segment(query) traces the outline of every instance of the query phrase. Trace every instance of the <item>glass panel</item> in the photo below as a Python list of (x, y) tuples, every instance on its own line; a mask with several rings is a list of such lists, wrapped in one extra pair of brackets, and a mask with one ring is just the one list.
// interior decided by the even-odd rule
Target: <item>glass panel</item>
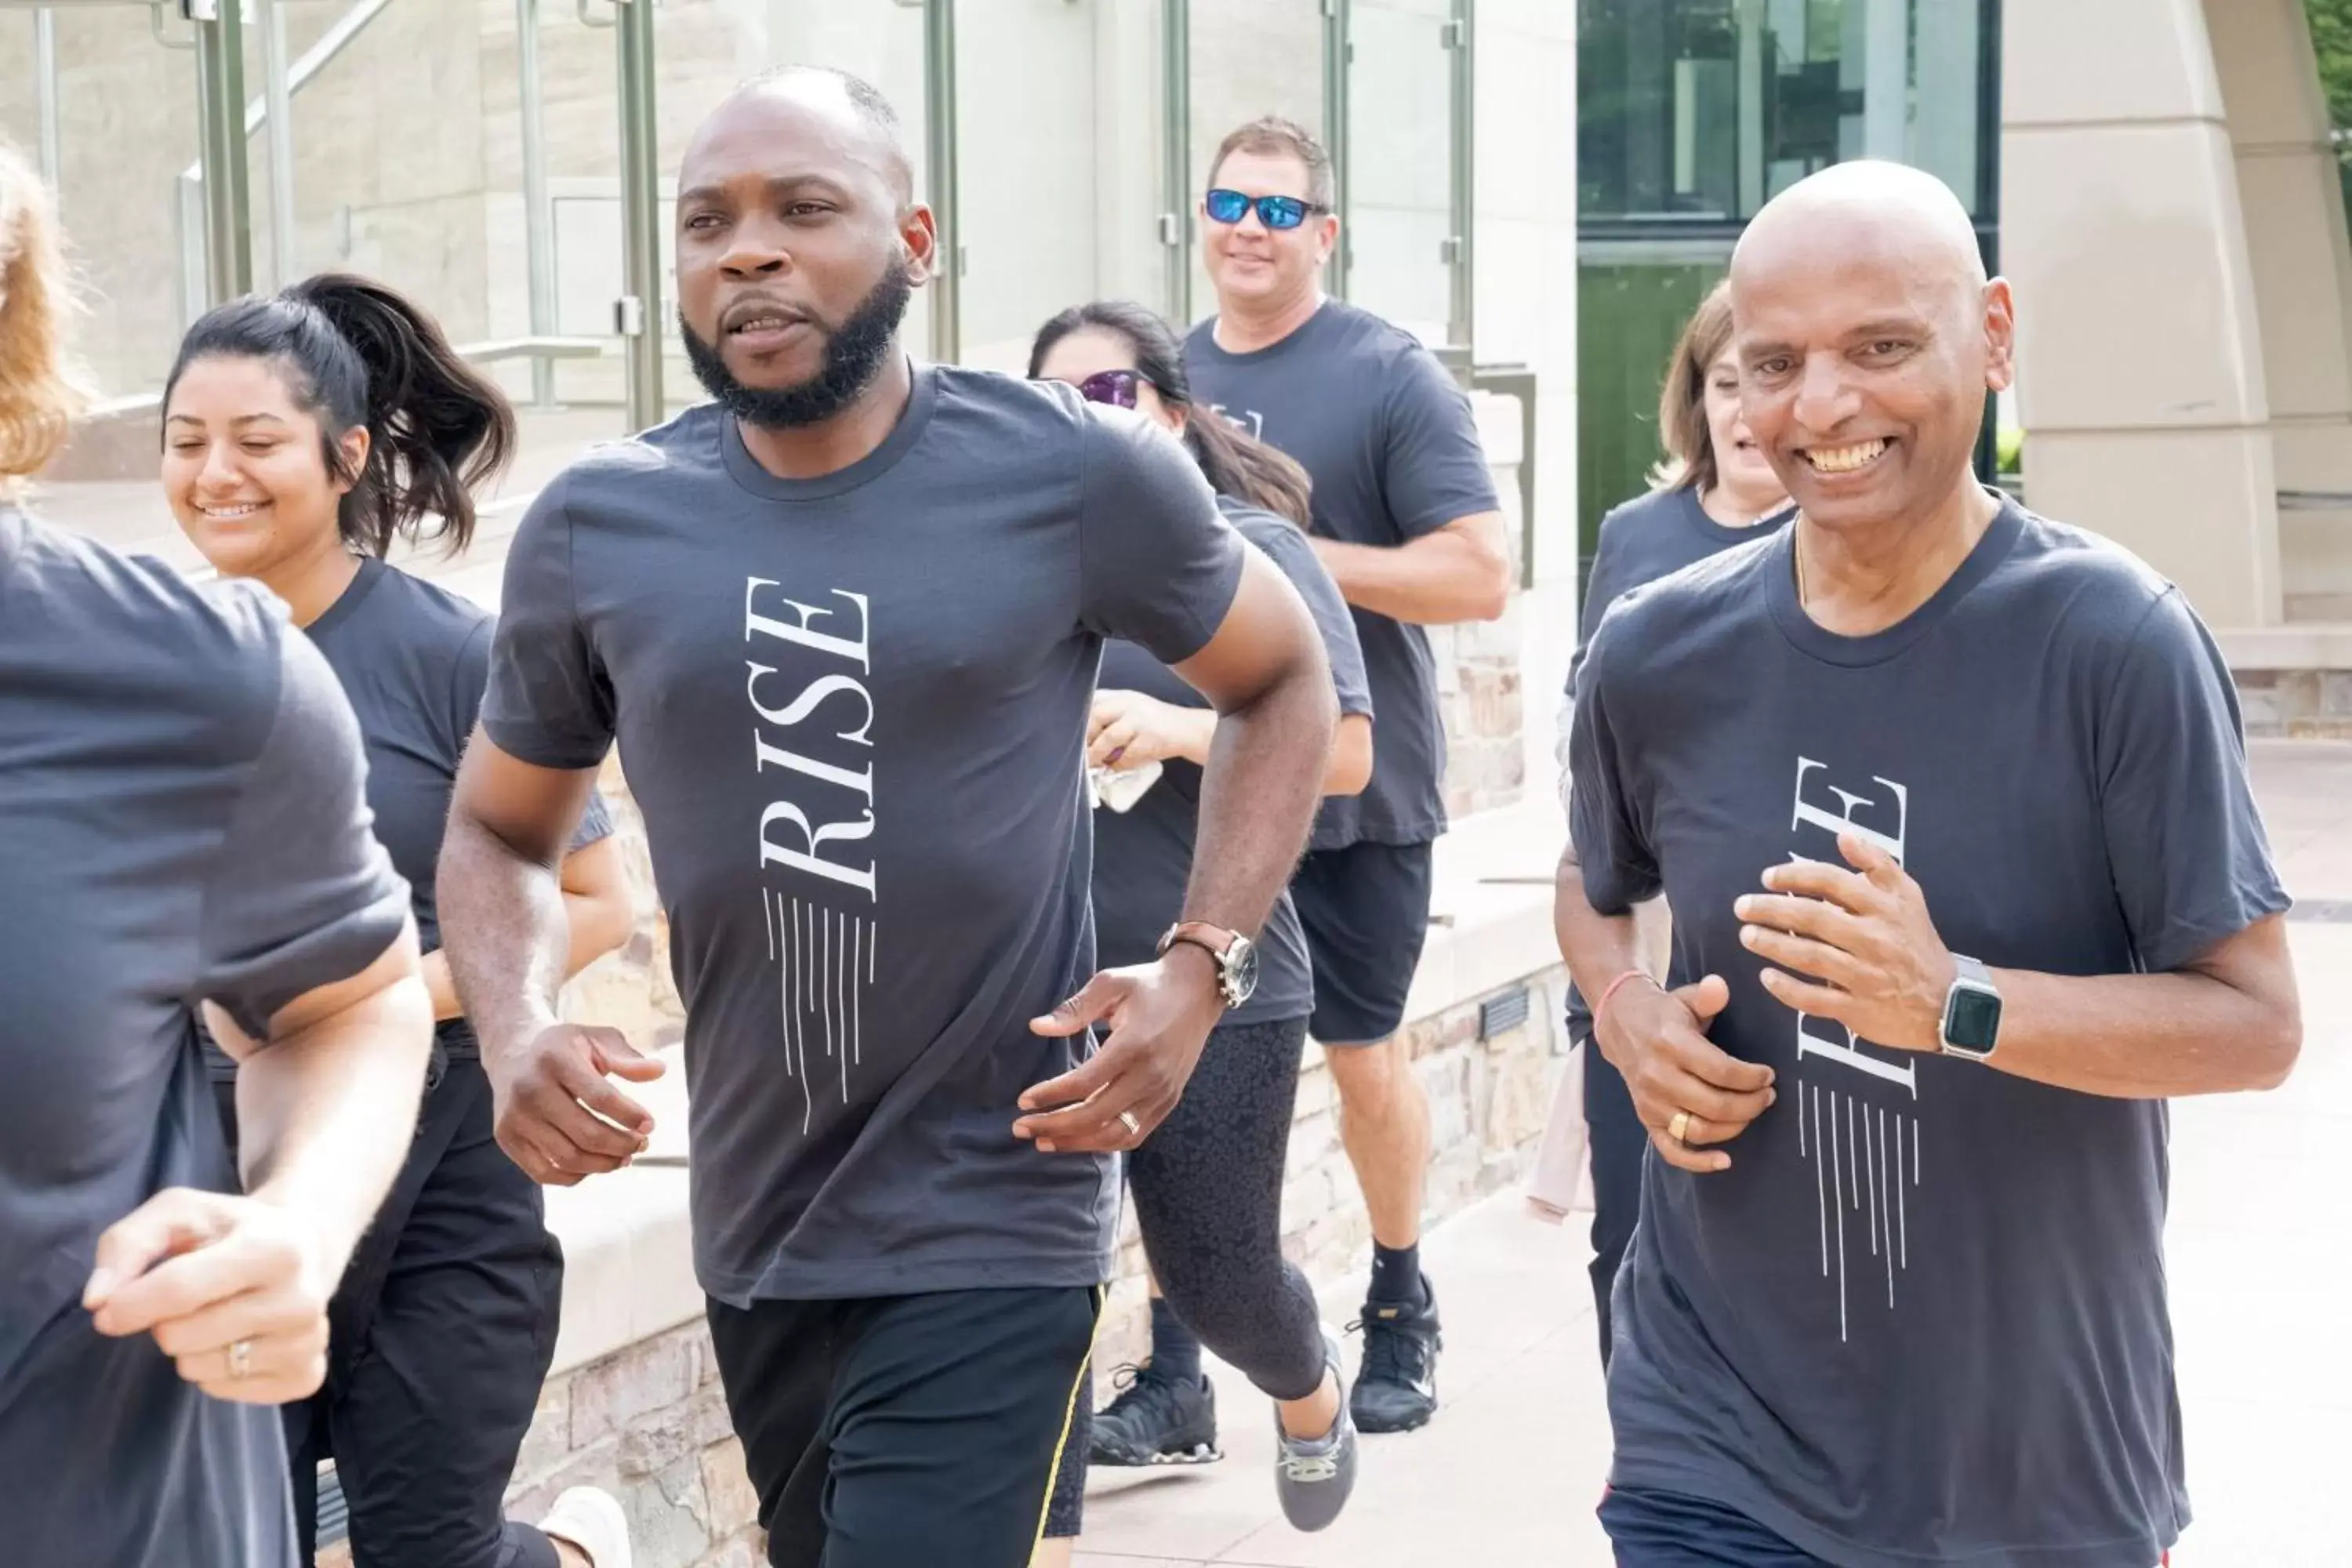
[(962, 362), (980, 367), (1021, 374), (1036, 328), (1066, 307), (1109, 296), (1158, 304), (1163, 292), (1160, 242), (1160, 19), (1158, 0), (983, 0), (961, 6), (957, 38), (959, 196), (963, 244)]
[(1729, 265), (1728, 241), (1616, 259), (1587, 258), (1579, 268), (1578, 405), (1580, 414), (1579, 477), (1580, 582), (1596, 547), (1600, 520), (1609, 510), (1647, 489), (1647, 473), (1662, 458), (1656, 413), (1667, 361), (1688, 317)]
[[(1230, 132), (1261, 115), (1276, 114), (1297, 121), (1328, 144), (1322, 73), (1324, 23), (1319, 0), (1192, 0), (1190, 10), (1191, 167), (1193, 184), (1186, 206), (1196, 233), (1195, 256), (1200, 256), (1198, 203), (1218, 145)], [(1196, 320), (1215, 314), (1214, 295), (1203, 278), (1192, 291)], [(1361, 164), (1356, 174), (1360, 193)]]
[[(88, 310), (77, 331), (77, 345), (102, 395), (112, 397), (157, 391), (169, 366), (180, 331), (175, 214), (177, 176), (196, 162), (199, 145), (195, 55), (158, 43), (144, 5), (90, 5), (48, 11), (57, 136), (45, 150), (36, 12), (0, 8), (0, 132), (39, 167), (47, 157), (56, 162), (57, 202)], [(173, 18), (165, 34), (175, 43), (189, 43), (191, 28)]]
[[(158, 431), (152, 401), (170, 367), (182, 328), (179, 175), (195, 163), (200, 146), (195, 53), (159, 42), (144, 5), (82, 5), (51, 9), (45, 38), (31, 10), (0, 7), (0, 132), (37, 166), (54, 163), (57, 202), (84, 311), (74, 324), (73, 344), (100, 399), (130, 406), (100, 409), (43, 477), (33, 502), (47, 518), (121, 546), (160, 552), (184, 565), (198, 563), (164, 509), (155, 482)], [(186, 236), (202, 297), (201, 200), (191, 199), (187, 209), (198, 226)], [(172, 45), (193, 46), (191, 28), (173, 16), (163, 25)], [(55, 138), (44, 138), (44, 100), (54, 104)], [(53, 64), (54, 100), (44, 90), (44, 61)]]
[(1742, 220), (1794, 181), (1842, 158), (1870, 156), (1910, 162), (1939, 174), (1980, 217), (1993, 211), (1982, 148), (1992, 130), (1986, 110), (1993, 87), (1986, 58), (1990, 0), (1924, 5), (1916, 0), (1580, 0), (1580, 212), (1587, 217), (1696, 223)]
[(1444, 41), (1450, 0), (1353, 0), (1349, 20), (1352, 45), (1349, 97), (1349, 300), (1415, 333), (1432, 347), (1446, 342), (1451, 276), (1443, 247), (1451, 231), (1452, 57)]

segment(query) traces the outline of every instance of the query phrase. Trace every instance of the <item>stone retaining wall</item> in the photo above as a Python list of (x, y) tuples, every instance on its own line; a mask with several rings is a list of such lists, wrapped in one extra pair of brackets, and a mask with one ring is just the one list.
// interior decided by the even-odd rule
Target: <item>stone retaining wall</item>
[(2312, 669), (2241, 669), (2232, 671), (2241, 699), (2246, 731), (2250, 738), (2352, 740), (2352, 671)]

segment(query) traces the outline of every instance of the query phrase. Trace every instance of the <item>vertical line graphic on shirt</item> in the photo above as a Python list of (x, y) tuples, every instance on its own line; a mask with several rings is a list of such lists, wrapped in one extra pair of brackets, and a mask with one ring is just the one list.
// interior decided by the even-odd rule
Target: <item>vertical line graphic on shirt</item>
[(1899, 1172), (1886, 1163), (1886, 1115), (1883, 1107), (1878, 1113), (1879, 1163), (1886, 1180), (1880, 1189), (1880, 1226), (1885, 1237), (1885, 1258), (1887, 1265), (1888, 1305), (1891, 1310), (1895, 1304), (1894, 1288), (1895, 1240), (1889, 1219), (1889, 1198), (1887, 1188), (1899, 1183)]
[(794, 971), (793, 1006), (786, 1020), (786, 1049), (796, 1058), (795, 1075), (803, 1086), (804, 1100), (803, 1134), (809, 1131), (813, 1121), (813, 1090), (809, 1085), (806, 1064), (808, 979), (812, 944), (800, 900), (793, 899), (794, 938)]
[(1872, 1147), (1869, 1107), (1862, 1110), (1862, 1152), (1868, 1184), (1868, 1197), (1864, 1206), (1866, 1215), (1871, 1253), (1874, 1257), (1879, 1254), (1878, 1216), (1878, 1160)]
[(832, 939), (834, 921), (833, 911), (820, 907), (816, 910), (818, 925), (818, 960), (815, 976), (817, 986), (817, 1009), (824, 1032), (825, 1055), (828, 1061), (834, 1057), (835, 1047), (833, 1005), (835, 959)]
[[(762, 878), (780, 872), (789, 891), (763, 886), (761, 893), (771, 958), (781, 966), (779, 1026), (786, 1075), (803, 1089), (803, 1135), (813, 1129), (814, 1095), (807, 1062), (814, 1036), (821, 1030), (823, 1058), (834, 1062), (842, 1104), (851, 1103), (853, 1068), (862, 1066), (862, 999), (875, 982), (878, 932), (875, 799), (870, 600), (847, 589), (789, 590), (778, 579), (747, 576), (744, 586), (745, 692), (753, 719), (753, 765), (766, 799), (757, 826), (758, 863)], [(862, 896), (866, 907), (857, 913), (835, 901)]]
[(1894, 1120), (1895, 1141), (1895, 1184), (1897, 1218), (1902, 1263), (1907, 1268), (1907, 1219), (1903, 1180), (1904, 1157), (1903, 1149), (1905, 1130), (1904, 1120), (1899, 1115)]
[[(1828, 1230), (1827, 1178), (1822, 1167), (1824, 1163), (1817, 1159), (1811, 1162), (1816, 1171), (1822, 1266), (1824, 1277), (1829, 1269)], [(1811, 1116), (1813, 1124), (1812, 1144), (1820, 1147), (1821, 1090), (1817, 1085), (1811, 1091)], [(1799, 1120), (1801, 1137), (1805, 1118), (1806, 1097), (1804, 1088), (1801, 1085), (1799, 1099)]]
[(1837, 1230), (1837, 1273), (1839, 1287), (1841, 1341), (1845, 1341), (1847, 1334), (1845, 1277), (1845, 1204), (1843, 1187), (1843, 1167), (1836, 1157), (1834, 1148), (1834, 1131), (1837, 1123), (1839, 1100), (1836, 1092), (1832, 1090), (1830, 1102), (1832, 1136), (1828, 1163), (1831, 1170), (1839, 1224)]
[[(1834, 1020), (1797, 1013), (1795, 1017), (1800, 1159), (1813, 1163), (1822, 1231), (1822, 1274), (1826, 1282), (1832, 1275), (1827, 1229), (1832, 1217), (1838, 1223), (1835, 1275), (1841, 1342), (1850, 1339), (1852, 1307), (1846, 1262), (1846, 1229), (1852, 1218), (1861, 1218), (1854, 1242), (1885, 1262), (1888, 1310), (1896, 1308), (1895, 1275), (1908, 1269), (1907, 1187), (1920, 1185), (1918, 1058), (1908, 1052), (1885, 1052)], [(1836, 846), (1840, 835), (1853, 834), (1903, 864), (1907, 844), (1909, 794), (1905, 784), (1873, 774), (1867, 790), (1848, 789), (1831, 782), (1829, 764), (1800, 756), (1795, 771), (1791, 861), (1846, 865)]]
[(848, 923), (846, 915), (835, 914), (839, 933), (836, 944), (837, 961), (834, 970), (835, 1001), (840, 1031), (838, 1057), (842, 1096), (845, 1107), (849, 1103), (848, 1070), (850, 1056), (847, 996), (849, 971), (848, 957)]

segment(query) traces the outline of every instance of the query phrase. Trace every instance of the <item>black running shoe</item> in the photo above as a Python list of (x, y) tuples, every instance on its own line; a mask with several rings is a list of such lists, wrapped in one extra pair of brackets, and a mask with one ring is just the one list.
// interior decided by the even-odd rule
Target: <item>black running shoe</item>
[(1161, 1375), (1152, 1363), (1119, 1367), (1114, 1381), (1121, 1391), (1108, 1407), (1093, 1416), (1089, 1464), (1115, 1468), (1202, 1464), (1223, 1458), (1217, 1447), (1214, 1392), (1206, 1375), (1191, 1380)]
[(1423, 1278), (1423, 1302), (1418, 1307), (1367, 1301), (1360, 1320), (1349, 1328), (1363, 1333), (1364, 1348), (1360, 1370), (1349, 1398), (1354, 1425), (1365, 1434), (1412, 1431), (1428, 1423), (1437, 1407), (1435, 1372), (1443, 1340), (1433, 1288), (1425, 1273)]

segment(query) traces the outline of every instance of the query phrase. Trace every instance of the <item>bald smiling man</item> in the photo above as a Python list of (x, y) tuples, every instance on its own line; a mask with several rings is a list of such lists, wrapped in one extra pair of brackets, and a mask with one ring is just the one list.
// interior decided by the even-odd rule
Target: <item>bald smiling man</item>
[[(2189, 1521), (2162, 1259), (2168, 1098), (2273, 1087), (2294, 1061), (2302, 1026), (2281, 920), (2286, 906), (2246, 779), (2239, 710), (2223, 660), (2177, 589), (2111, 542), (2029, 513), (1979, 486), (1969, 470), (1987, 393), (2010, 384), (2016, 310), (2007, 282), (1986, 279), (1967, 216), (1942, 184), (1916, 171), (1868, 162), (1832, 167), (1776, 199), (1747, 230), (1731, 273), (1746, 419), (1801, 510), (1795, 526), (1621, 598), (1590, 648), (1572, 731), (1573, 845), (1583, 899), (1563, 894), (1563, 947), (1652, 1137), (1640, 1229), (1620, 1280), (1609, 1394), (1617, 1449), (1603, 1520), (1627, 1568), (1915, 1563), (1993, 1568), (2152, 1568)], [(1669, 993), (1639, 971), (1631, 908), (1663, 890), (1675, 913), (1676, 972), (1705, 978)]]
[[(482, 731), (465, 754), (438, 877), (446, 949), (498, 1097), (499, 1143), (540, 1181), (567, 1184), (626, 1164), (650, 1128), (646, 1111), (611, 1082), (660, 1070), (616, 1035), (556, 1021), (562, 921), (554, 867), (596, 767), (617, 738), (646, 822), (687, 1016), (695, 1257), (724, 1385), (777, 1568), (1021, 1568), (1033, 1551), (1110, 1267), (1118, 1205), (1118, 1162), (1172, 1110), (1213, 1023), (1251, 994), (1255, 935), (1304, 847), (1333, 736), (1337, 704), (1318, 633), (1288, 580), (1224, 523), (1193, 459), (1152, 424), (1060, 386), (910, 362), (898, 338), (904, 309), (936, 261), (933, 216), (912, 199), (895, 116), (868, 85), (805, 68), (762, 78), (728, 99), (694, 136), (681, 163), (677, 245), (682, 334), (713, 403), (579, 461), (536, 500), (511, 546)], [(1090, 697), (1105, 639), (1116, 636), (1174, 667), (1220, 710), (1190, 889), (1156, 962), (1087, 979), (1094, 963), (1083, 769)]]

